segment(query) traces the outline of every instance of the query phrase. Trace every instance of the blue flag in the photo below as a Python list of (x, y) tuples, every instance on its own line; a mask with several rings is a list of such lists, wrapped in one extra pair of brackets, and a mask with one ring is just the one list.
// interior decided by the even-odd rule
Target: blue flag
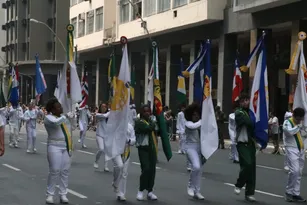
[(44, 76), (42, 72), (38, 57), (38, 55), (35, 56), (36, 62), (36, 86), (35, 84), (36, 90), (36, 98), (37, 102), (38, 102), (41, 95), (42, 94), (46, 91), (47, 87), (46, 82), (44, 78)]
[(18, 84), (19, 86), (18, 82), (17, 75), (14, 68), (12, 67), (11, 73), (12, 81), (11, 93), (10, 94), (9, 103), (10, 101), (13, 107), (17, 107), (18, 105), (19, 98), (18, 91)]

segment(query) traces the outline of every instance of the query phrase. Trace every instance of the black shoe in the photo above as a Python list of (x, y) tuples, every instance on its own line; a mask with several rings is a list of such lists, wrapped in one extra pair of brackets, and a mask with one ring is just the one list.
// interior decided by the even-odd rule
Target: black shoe
[(239, 164), (239, 161), (235, 160), (233, 160), (233, 163), (238, 164)]
[(294, 203), (295, 202), (306, 202), (306, 199), (305, 199), (300, 196), (293, 196)]
[(289, 202), (293, 202), (294, 201), (293, 196), (293, 195), (286, 193), (285, 196), (285, 201)]

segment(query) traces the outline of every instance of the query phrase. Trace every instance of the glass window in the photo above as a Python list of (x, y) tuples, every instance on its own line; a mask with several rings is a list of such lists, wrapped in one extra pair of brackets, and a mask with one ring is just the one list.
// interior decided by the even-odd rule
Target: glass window
[(78, 3), (80, 3), (84, 1), (85, 0), (78, 0)]
[(99, 8), (96, 10), (96, 21), (95, 19), (96, 23), (96, 31), (99, 31), (103, 29), (103, 7)]
[(87, 14), (87, 19), (86, 24), (87, 24), (86, 26), (87, 30), (86, 34), (90, 34), (93, 33), (94, 29), (94, 11), (92, 10), (91, 12), (90, 10)]
[(77, 17), (76, 17), (72, 19), (71, 18), (71, 23), (74, 27), (74, 32), (73, 33), (74, 37), (76, 37), (77, 25)]
[(77, 0), (71, 0), (71, 6), (76, 5), (78, 3)]
[(85, 32), (85, 20), (80, 18), (81, 15), (80, 14), (78, 21), (78, 37), (80, 37), (84, 36)]
[(123, 0), (119, 3), (121, 4), (120, 7), (120, 23), (125, 23), (131, 20), (129, 18), (129, 13), (130, 5), (128, 1), (129, 0)]
[(187, 4), (187, 0), (173, 0), (173, 8), (181, 6)]
[(170, 0), (158, 0), (158, 13), (166, 11), (170, 9)]
[(146, 0), (144, 3), (144, 16), (149, 16), (155, 14), (156, 14), (156, 0)]
[[(142, 0), (133, 0), (134, 7), (132, 9), (132, 20), (138, 19), (138, 18), (142, 17)], [(148, 0), (151, 1), (153, 0)]]
[(190, 3), (198, 1), (201, 1), (199, 0), (190, 0)]

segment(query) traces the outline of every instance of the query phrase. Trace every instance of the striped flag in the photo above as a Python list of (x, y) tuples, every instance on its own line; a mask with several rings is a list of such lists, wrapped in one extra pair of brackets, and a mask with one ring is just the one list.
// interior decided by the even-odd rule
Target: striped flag
[(35, 81), (36, 95), (36, 103), (38, 103), (41, 95), (42, 94), (46, 91), (47, 87), (46, 82), (44, 78), (44, 76), (42, 72), (38, 57), (38, 55), (35, 56), (36, 62), (36, 74), (35, 78), (36, 77)]
[(84, 67), (84, 72), (83, 74), (81, 86), (82, 92), (82, 100), (79, 106), (79, 108), (83, 108), (87, 105), (88, 95), (89, 97), (88, 83), (87, 76), (88, 78), (87, 66)]
[(178, 76), (177, 94), (177, 99), (179, 104), (186, 103), (186, 90), (185, 79), (182, 73), (184, 70), (184, 65), (183, 60), (181, 57), (180, 64), (180, 70)]
[(243, 84), (242, 77), (240, 69), (239, 61), (238, 58), (235, 61), (235, 68), (233, 80), (233, 85), (232, 98), (232, 102), (234, 102), (238, 100), (239, 98), (239, 96), (243, 89)]

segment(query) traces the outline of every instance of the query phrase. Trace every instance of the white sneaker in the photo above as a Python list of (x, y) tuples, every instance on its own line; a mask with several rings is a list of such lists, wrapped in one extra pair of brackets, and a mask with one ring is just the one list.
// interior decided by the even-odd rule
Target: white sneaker
[(158, 199), (156, 195), (154, 194), (152, 193), (154, 192), (149, 192), (147, 196), (148, 200), (157, 200)]
[(191, 197), (195, 196), (194, 195), (194, 190), (192, 188), (188, 187), (187, 190), (188, 195)]
[(245, 199), (250, 202), (255, 202), (256, 200), (254, 196), (245, 196)]
[(32, 152), (28, 149), (27, 148), (26, 153), (30, 153)]
[(35, 148), (33, 150), (35, 154), (37, 151), (37, 149)]
[(14, 146), (15, 148), (19, 148), (18, 144), (16, 143)]
[(144, 199), (144, 195), (143, 191), (138, 191), (136, 198), (138, 201), (143, 201)]
[(108, 169), (108, 164), (109, 163), (105, 162), (104, 167), (104, 171), (106, 172), (110, 172), (109, 167)]
[(234, 193), (237, 195), (239, 195), (241, 191), (241, 189), (237, 187), (234, 188)]
[(117, 198), (118, 201), (126, 201), (126, 200), (125, 196), (121, 195), (118, 195)]
[(287, 173), (289, 171), (289, 167), (287, 166), (285, 166), (284, 169)]
[(99, 167), (98, 163), (94, 162), (94, 168), (96, 169), (100, 168)]
[(49, 196), (51, 195), (47, 196), (46, 200), (46, 204), (54, 204), (53, 196)]
[(14, 144), (13, 143), (9, 143), (9, 147), (13, 148), (14, 146)]
[(183, 152), (180, 150), (178, 150), (178, 154), (182, 154)]
[(79, 143), (82, 141), (79, 139), (78, 142)]
[(198, 192), (198, 194), (197, 192), (194, 196), (195, 199), (200, 200), (204, 200), (205, 199), (203, 195), (202, 194)]
[(86, 148), (88, 147), (84, 144), (83, 143), (82, 148)]
[(68, 204), (69, 202), (68, 197), (67, 199), (66, 195), (61, 195), (60, 198), (60, 203), (63, 204)]

